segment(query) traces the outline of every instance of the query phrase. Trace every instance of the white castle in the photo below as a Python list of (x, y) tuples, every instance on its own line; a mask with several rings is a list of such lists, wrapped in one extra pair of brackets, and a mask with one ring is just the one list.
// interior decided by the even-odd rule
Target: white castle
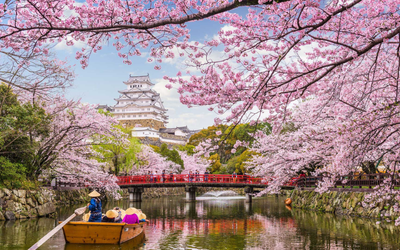
[(131, 129), (132, 133), (132, 136), (140, 138), (143, 143), (148, 144), (159, 145), (163, 143), (172, 144), (185, 144), (193, 133), (198, 131), (190, 131), (187, 127), (165, 128), (168, 123), (167, 109), (164, 106), (159, 93), (158, 93), (151, 88), (155, 85), (150, 80), (149, 75), (141, 76), (134, 76), (130, 75), (129, 79), (124, 84), (126, 85), (126, 89), (119, 91), (120, 96), (114, 100), (118, 103), (111, 107), (104, 105), (97, 106), (100, 109), (105, 109), (110, 111), (120, 123)]

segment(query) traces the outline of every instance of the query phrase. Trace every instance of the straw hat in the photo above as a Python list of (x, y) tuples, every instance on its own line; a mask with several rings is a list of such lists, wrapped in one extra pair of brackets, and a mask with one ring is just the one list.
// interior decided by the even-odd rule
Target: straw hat
[(101, 196), (98, 192), (94, 190), (94, 191), (89, 194), (89, 197), (93, 197), (92, 198), (96, 197), (100, 197)]
[(143, 220), (141, 219), (146, 220), (146, 215), (144, 213), (140, 213), (138, 217), (139, 217), (139, 220)]
[(135, 208), (129, 208), (125, 211), (126, 215), (139, 214), (139, 211)]
[(115, 210), (109, 210), (106, 212), (106, 216), (109, 218), (115, 218), (119, 215), (118, 214)]

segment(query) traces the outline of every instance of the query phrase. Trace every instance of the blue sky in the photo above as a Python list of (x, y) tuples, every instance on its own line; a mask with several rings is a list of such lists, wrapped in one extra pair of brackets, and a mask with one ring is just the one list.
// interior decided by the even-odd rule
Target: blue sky
[[(178, 71), (186, 72), (186, 66), (178, 60), (176, 62), (162, 63), (162, 70), (154, 70), (155, 64), (147, 63), (147, 56), (139, 57), (131, 57), (132, 65), (123, 64), (111, 42), (107, 45), (104, 45), (102, 50), (91, 55), (89, 65), (86, 69), (82, 69), (78, 60), (75, 59), (75, 52), (81, 49), (84, 43), (75, 43), (74, 46), (66, 46), (64, 42), (56, 45), (54, 51), (60, 59), (66, 59), (72, 65), (77, 76), (72, 87), (66, 91), (66, 97), (73, 99), (80, 99), (84, 102), (95, 104), (102, 104), (113, 105), (117, 102), (113, 100), (119, 96), (117, 91), (125, 88), (123, 82), (129, 78), (129, 74), (136, 75), (144, 75), (149, 74), (152, 81), (155, 85), (153, 88), (160, 93), (165, 106), (168, 110), (169, 120), (167, 127), (187, 126), (191, 129), (201, 129), (213, 125), (214, 119), (218, 114), (208, 111), (206, 107), (197, 107), (189, 108), (179, 102), (179, 95), (176, 89), (169, 90), (163, 86), (169, 82), (163, 80), (163, 75), (176, 76)], [(191, 30), (191, 40), (202, 42), (207, 38), (210, 38), (217, 34), (222, 25), (208, 20), (203, 20), (205, 21), (189, 23), (188, 26)]]

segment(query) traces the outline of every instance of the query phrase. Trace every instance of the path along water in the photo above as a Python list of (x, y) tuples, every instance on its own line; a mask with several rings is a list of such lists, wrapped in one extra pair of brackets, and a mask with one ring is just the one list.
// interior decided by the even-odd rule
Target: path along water
[[(283, 205), (284, 197), (273, 197), (254, 199), (252, 204), (246, 204), (244, 200), (233, 197), (229, 199), (214, 198), (200, 200), (194, 203), (185, 203), (182, 197), (166, 197), (145, 200), (141, 203), (131, 204), (145, 211), (150, 221), (146, 229), (146, 241), (133, 244), (124, 244), (120, 246), (66, 245), (61, 231), (39, 249), (55, 249), (110, 250), (142, 249), (280, 249), (361, 249), (365, 250), (382, 249), (400, 249), (400, 230), (391, 223), (383, 223), (377, 226), (376, 221), (363, 218), (342, 217), (330, 214), (294, 209), (290, 210)], [(53, 228), (58, 220), (62, 220), (71, 214), (75, 207), (58, 209), (58, 219), (45, 218), (17, 221), (0, 222), (0, 249), (5, 250), (26, 249)], [(104, 211), (116, 205), (125, 208), (131, 205), (126, 200), (121, 202), (105, 204)]]

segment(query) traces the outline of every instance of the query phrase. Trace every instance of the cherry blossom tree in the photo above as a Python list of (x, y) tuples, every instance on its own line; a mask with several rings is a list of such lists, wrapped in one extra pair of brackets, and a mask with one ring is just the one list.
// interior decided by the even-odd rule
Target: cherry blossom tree
[[(87, 66), (90, 54), (99, 51), (105, 41), (112, 41), (124, 62), (130, 64), (130, 57), (140, 55), (140, 49), (151, 49), (150, 59), (159, 63), (164, 59), (188, 55), (191, 64), (203, 72), (201, 76), (192, 76), (188, 81), (180, 77), (167, 79), (180, 83), (181, 102), (188, 105), (211, 105), (220, 113), (230, 110), (227, 121), (238, 121), (251, 114), (254, 109), (271, 111), (283, 120), (288, 111), (287, 107), (294, 100), (320, 94), (326, 87), (339, 89), (344, 83), (352, 82), (356, 88), (362, 90), (369, 86), (376, 86), (379, 79), (393, 88), (393, 95), (397, 96), (397, 84), (390, 84), (396, 81), (398, 68), (398, 45), (400, 29), (398, 25), (399, 6), (396, 0), (360, 0), (306, 1), (301, 0), (221, 1), (210, 0), (199, 3), (187, 1), (182, 2), (159, 0), (151, 3), (135, 0), (125, 1), (91, 0), (81, 4), (71, 0), (49, 0), (21, 1), (7, 1), (0, 6), (2, 22), (0, 35), (2, 48), (33, 50), (40, 53), (44, 44), (53, 42), (66, 41), (68, 46), (80, 40), (86, 42), (88, 46), (76, 55), (83, 67)], [(187, 22), (208, 19), (225, 25), (216, 38), (201, 44), (190, 40), (190, 30), (185, 26)], [(210, 56), (213, 49), (224, 47), (224, 55), (215, 60)], [(357, 107), (357, 101), (340, 97), (351, 108)], [(247, 8), (248, 15), (240, 15), (230, 11), (239, 8)], [(368, 97), (374, 93), (364, 92)]]
[[(269, 115), (267, 120), (273, 124), (273, 135), (264, 137), (260, 135), (259, 140), (269, 144), (270, 149), (259, 147), (264, 159), (274, 154), (282, 156), (282, 160), (276, 159), (278, 166), (283, 166), (283, 162), (290, 162), (289, 166), (280, 168), (264, 164), (260, 171), (271, 171), (283, 178), (276, 178), (279, 183), (305, 165), (317, 162), (334, 170), (334, 174), (344, 173), (365, 161), (374, 161), (383, 157), (386, 162), (396, 163), (399, 159), (398, 137), (399, 125), (400, 27), (399, 19), (400, 7), (397, 0), (258, 0), (188, 1), (88, 0), (84, 3), (78, 3), (72, 0), (48, 0), (14, 1), (8, 0), (0, 6), (0, 48), (13, 51), (26, 50), (35, 53), (45, 53), (44, 45), (64, 41), (70, 46), (79, 41), (87, 43), (87, 47), (77, 52), (76, 57), (84, 68), (88, 65), (90, 55), (100, 50), (105, 42), (111, 42), (117, 50), (124, 63), (131, 64), (132, 56), (140, 56), (142, 50), (150, 50), (148, 62), (155, 62), (155, 69), (159, 69), (163, 60), (178, 57), (187, 57), (188, 64), (201, 74), (178, 73), (176, 77), (165, 76), (171, 83), (168, 87), (178, 87), (181, 102), (189, 106), (199, 105), (226, 116), (215, 120), (217, 124), (225, 121), (238, 123), (248, 119), (259, 120), (265, 113)], [(209, 40), (202, 42), (191, 40), (187, 23), (206, 19), (223, 25), (218, 35)], [(304, 115), (304, 119), (294, 113), (293, 104), (312, 100), (310, 104), (300, 108)], [(293, 123), (296, 130), (286, 134), (281, 133), (283, 124)], [(240, 14), (232, 10), (247, 10), (247, 14)]]
[(139, 175), (147, 174), (148, 171), (152, 172), (157, 171), (158, 174), (161, 174), (164, 169), (169, 172), (178, 173), (180, 166), (173, 162), (168, 160), (164, 157), (154, 151), (150, 146), (146, 145), (142, 145), (142, 150), (137, 155), (138, 164), (136, 164), (128, 174)]
[[(34, 137), (32, 139), (35, 145), (29, 165), (29, 171), (27, 175), (36, 178), (40, 175), (45, 174), (56, 176), (62, 181), (73, 183), (80, 183), (85, 185), (112, 193), (116, 197), (120, 196), (116, 192), (120, 187), (116, 184), (117, 178), (104, 171), (102, 167), (105, 164), (95, 160), (100, 156), (92, 147), (93, 144), (101, 144), (108, 143), (99, 139), (119, 137), (121, 141), (127, 140), (126, 135), (115, 128), (117, 121), (112, 117), (99, 112), (95, 109), (95, 105), (84, 104), (79, 101), (68, 100), (61, 96), (54, 96), (49, 100), (40, 99), (35, 101), (41, 104), (51, 118), (48, 134)], [(51, 98), (48, 94), (47, 98)]]
[(70, 66), (64, 61), (57, 59), (54, 54), (50, 52), (50, 46), (45, 46), (42, 51), (36, 53), (32, 51), (8, 48), (2, 48), (0, 51), (0, 65), (1, 69), (0, 74), (0, 81), (8, 85), (15, 93), (22, 94), (26, 94), (26, 92), (30, 92), (34, 95), (41, 96), (59, 92), (70, 86), (75, 76)]
[(188, 155), (187, 152), (183, 151), (178, 151), (180, 156), (184, 163), (184, 169), (182, 172), (182, 174), (187, 174), (191, 171), (193, 172), (197, 170), (201, 173), (199, 174), (203, 174), (210, 165), (210, 162), (204, 158), (200, 157), (196, 155)]
[[(181, 102), (188, 105), (211, 105), (210, 109), (222, 113), (230, 111), (225, 121), (237, 122), (250, 117), (257, 119), (262, 112), (269, 111), (275, 124), (281, 124), (291, 112), (288, 107), (293, 101), (313, 96), (320, 96), (329, 88), (329, 97), (345, 103), (347, 109), (359, 109), (378, 112), (387, 106), (397, 104), (399, 56), (398, 49), (400, 29), (398, 25), (399, 6), (396, 0), (351, 0), (313, 1), (293, 0), (227, 1), (180, 2), (159, 0), (151, 3), (135, 0), (125, 1), (91, 0), (84, 3), (77, 3), (71, 0), (37, 0), (33, 1), (7, 1), (0, 6), (2, 22), (0, 35), (2, 48), (17, 50), (25, 49), (40, 53), (46, 43), (66, 41), (67, 46), (79, 41), (85, 41), (88, 46), (75, 56), (85, 68), (91, 54), (100, 50), (104, 41), (112, 41), (124, 62), (130, 64), (130, 58), (141, 54), (140, 49), (151, 49), (149, 61), (157, 61), (156, 69), (163, 60), (179, 56), (187, 56), (191, 65), (201, 71), (202, 75), (192, 75), (188, 81), (178, 72), (178, 78), (166, 77), (172, 83), (180, 83)], [(190, 41), (190, 30), (185, 26), (187, 22), (208, 19), (224, 25), (217, 37), (203, 43)], [(338, 96), (338, 90), (347, 89), (349, 83), (355, 91)], [(238, 8), (247, 9), (247, 15), (241, 15), (230, 11)], [(211, 52), (221, 47), (225, 52), (215, 58)], [(385, 104), (376, 99), (383, 95), (387, 96)]]

